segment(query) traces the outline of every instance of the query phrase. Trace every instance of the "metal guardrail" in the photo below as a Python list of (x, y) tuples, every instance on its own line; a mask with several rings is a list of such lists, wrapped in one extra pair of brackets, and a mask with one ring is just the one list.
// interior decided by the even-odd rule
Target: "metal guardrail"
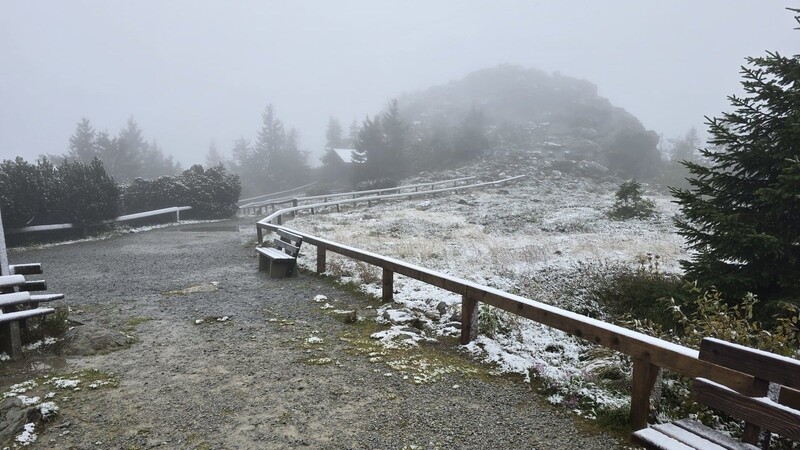
[[(633, 367), (631, 395), (631, 419), (634, 430), (646, 428), (650, 405), (650, 396), (659, 372), (663, 368), (690, 377), (701, 376), (741, 390), (749, 389), (755, 382), (753, 377), (700, 359), (698, 351), (654, 337), (503, 291), (392, 258), (335, 242), (297, 230), (281, 226), (281, 215), (306, 208), (323, 206), (327, 204), (317, 204), (282, 209), (256, 223), (259, 243), (263, 242), (263, 230), (274, 231), (282, 229), (303, 237), (303, 242), (317, 247), (317, 273), (324, 273), (326, 269), (326, 255), (329, 251), (382, 268), (382, 300), (392, 301), (395, 273), (462, 295), (462, 320), (461, 343), (466, 344), (472, 339), (476, 331), (478, 304), (482, 302), (599, 345), (615, 350), (630, 356), (633, 360)], [(353, 199), (346, 202), (397, 198), (409, 194)], [(518, 177), (476, 185), (480, 186), (510, 181)]]
[[(113, 219), (106, 220), (92, 225), (97, 225), (128, 221), (143, 218), (172, 213), (176, 214), (176, 222), (180, 222), (180, 212), (192, 209), (192, 206), (184, 206), (180, 207), (171, 207), (119, 216)], [(84, 227), (86, 225), (78, 225), (71, 223), (63, 223), (61, 224), (38, 225), (7, 230), (6, 234), (17, 234), (30, 232), (49, 231)]]

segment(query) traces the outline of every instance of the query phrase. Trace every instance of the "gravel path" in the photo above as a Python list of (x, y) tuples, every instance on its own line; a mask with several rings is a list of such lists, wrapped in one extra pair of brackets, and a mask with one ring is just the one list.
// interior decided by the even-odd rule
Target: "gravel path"
[[(488, 377), (452, 344), (402, 353), (403, 357), (450, 360), (458, 370), (443, 370), (435, 382), (415, 384), (391, 360), (399, 355), (376, 355), (365, 339), (374, 320), (348, 325), (313, 301), (314, 296), (323, 293), (336, 308), (354, 309), (367, 316), (376, 304), (309, 273), (290, 280), (271, 280), (258, 271), (252, 249), (255, 232), (252, 220), (205, 224), (189, 224), (96, 241), (40, 249), (9, 252), (11, 262), (42, 262), (51, 292), (65, 292), (73, 320), (132, 333), (139, 341), (129, 348), (101, 355), (60, 360), (56, 357), (37, 359), (31, 370), (57, 366), (62, 373), (90, 368), (115, 373), (120, 387), (83, 391), (61, 405), (59, 417), (39, 432), (39, 440), (31, 448), (122, 449), (151, 448), (368, 448), (372, 449), (441, 448), (607, 449), (623, 446), (619, 439), (577, 422), (566, 410), (549, 406), (523, 382), (505, 377)], [(176, 295), (165, 293), (217, 281), (219, 289)], [(196, 325), (196, 319), (229, 316), (226, 322), (207, 321)]]

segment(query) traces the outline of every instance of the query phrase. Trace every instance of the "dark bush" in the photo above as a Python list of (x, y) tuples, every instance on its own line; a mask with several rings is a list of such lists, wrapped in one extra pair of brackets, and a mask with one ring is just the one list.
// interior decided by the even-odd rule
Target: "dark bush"
[(119, 208), (119, 188), (112, 178), (107, 174), (101, 161), (96, 158), (89, 164), (75, 161), (67, 161), (58, 167), (58, 172), (59, 189), (56, 195), (61, 210), (60, 215), (65, 223), (72, 223), (82, 225), (92, 225), (117, 216)]
[(642, 197), (642, 185), (636, 180), (631, 180), (621, 184), (615, 195), (617, 199), (612, 209), (608, 214), (610, 218), (621, 220), (636, 218), (644, 218), (653, 216), (656, 210), (655, 203), (651, 200)]
[(391, 188), (398, 186), (398, 181), (394, 179), (390, 178), (381, 178), (377, 179), (368, 180), (357, 183), (356, 190), (371, 190)]
[(618, 316), (627, 314), (636, 319), (642, 320), (647, 319), (659, 325), (664, 329), (672, 329), (679, 325), (668, 310), (670, 304), (669, 300), (673, 298), (676, 305), (690, 307), (691, 285), (679, 276), (665, 273), (658, 270), (656, 265), (651, 259), (636, 269), (617, 267), (596, 275), (596, 283), (589, 296), (606, 308), (611, 313)]
[(191, 206), (192, 210), (182, 214), (182, 217), (202, 219), (217, 219), (230, 217), (238, 211), (237, 201), (241, 191), (241, 186), (237, 175), (230, 174), (221, 166), (205, 169), (199, 165), (194, 165), (180, 175), (163, 177), (152, 180), (137, 179), (123, 188), (123, 203), (125, 212), (129, 214), (175, 206)]
[(238, 175), (228, 173), (222, 165), (206, 169), (199, 165), (194, 165), (180, 176), (182, 183), (186, 190), (188, 205), (193, 208), (187, 216), (205, 219), (218, 219), (230, 217), (238, 211), (238, 201), (241, 191), (241, 184)]
[(66, 162), (57, 167), (46, 160), (37, 161), (36, 165), (31, 164), (18, 157), (13, 161), (7, 160), (0, 164), (0, 206), (2, 210), (4, 226), (8, 228), (17, 228), (32, 225), (41, 225), (63, 223), (91, 224), (115, 217), (118, 209), (118, 190), (112, 179), (107, 174), (101, 162), (96, 159), (90, 163), (74, 162)]

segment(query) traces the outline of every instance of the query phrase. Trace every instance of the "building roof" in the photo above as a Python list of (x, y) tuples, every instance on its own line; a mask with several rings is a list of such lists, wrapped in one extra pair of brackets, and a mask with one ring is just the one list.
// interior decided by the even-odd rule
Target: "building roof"
[(333, 150), (344, 163), (353, 163), (352, 157), (352, 153), (356, 150), (352, 149), (338, 149), (334, 148)]

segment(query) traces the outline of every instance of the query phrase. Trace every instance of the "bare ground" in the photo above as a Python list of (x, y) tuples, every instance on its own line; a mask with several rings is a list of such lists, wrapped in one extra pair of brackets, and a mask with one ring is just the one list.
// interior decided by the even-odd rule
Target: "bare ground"
[[(333, 284), (329, 280), (305, 273), (294, 279), (271, 280), (258, 271), (252, 249), (255, 230), (251, 220), (185, 225), (95, 241), (46, 248), (10, 252), (11, 263), (42, 262), (51, 292), (65, 292), (73, 320), (129, 333), (139, 341), (128, 348), (100, 355), (69, 358), (33, 354), (24, 364), (4, 363), (2, 387), (39, 375), (95, 369), (112, 374), (119, 380), (119, 387), (77, 391), (67, 401), (58, 396), (59, 416), (41, 430), (33, 448), (118, 449), (153, 448), (368, 448), (372, 449), (439, 448), (607, 449), (621, 447), (625, 443), (585, 422), (578, 422), (567, 410), (550, 406), (519, 379), (491, 376), (456, 350), (456, 342), (441, 342), (437, 347), (382, 355), (367, 341), (373, 320), (347, 325), (311, 299), (323, 293), (336, 308), (357, 310), (367, 317), (377, 303)], [(415, 370), (391, 363), (401, 359), (430, 361), (441, 373), (433, 382), (413, 383)], [(181, 295), (165, 294), (214, 281), (219, 287)], [(229, 316), (225, 323), (208, 319)]]

